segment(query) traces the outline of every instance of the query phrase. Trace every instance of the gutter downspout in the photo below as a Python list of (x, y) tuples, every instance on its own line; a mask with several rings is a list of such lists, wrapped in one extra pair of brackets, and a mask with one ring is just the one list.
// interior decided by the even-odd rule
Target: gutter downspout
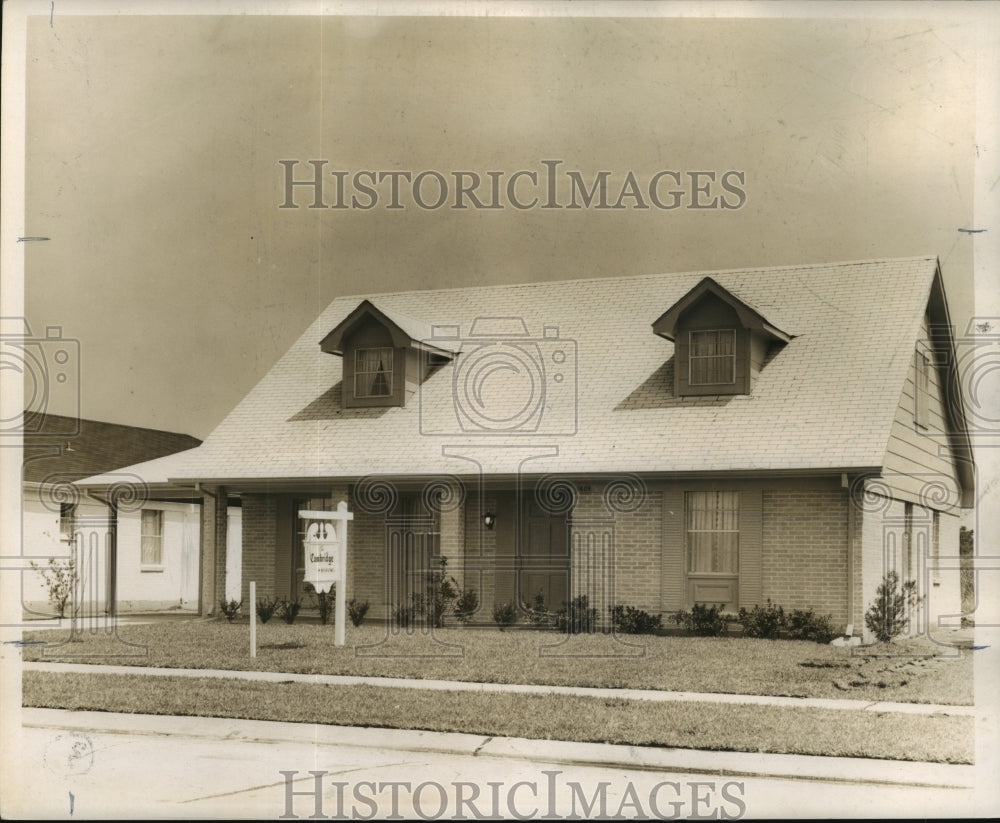
[(857, 514), (851, 493), (851, 484), (848, 476), (845, 472), (841, 478), (841, 484), (847, 495), (848, 512), (847, 519), (847, 575), (846, 584), (847, 606), (847, 619), (848, 625), (858, 626), (857, 615), (855, 615), (854, 597), (855, 549), (855, 541), (857, 530)]

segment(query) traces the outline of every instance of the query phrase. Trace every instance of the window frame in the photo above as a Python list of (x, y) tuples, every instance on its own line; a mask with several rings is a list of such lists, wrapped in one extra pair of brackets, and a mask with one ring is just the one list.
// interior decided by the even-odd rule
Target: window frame
[[(353, 349), (354, 362), (353, 377), (353, 396), (356, 400), (365, 401), (376, 401), (387, 402), (392, 400), (395, 396), (394, 392), (395, 388), (394, 378), (395, 372), (395, 349), (391, 346), (360, 346)], [(359, 368), (363, 357), (369, 352), (382, 352), (382, 357), (388, 364), (388, 368), (383, 368), (381, 374), (387, 378), (387, 391), (380, 393), (362, 393), (359, 389), (359, 379), (370, 375), (373, 386), (380, 371), (363, 371)], [(379, 360), (379, 364), (383, 365), (383, 360)]]
[[(684, 540), (684, 567), (687, 578), (716, 576), (730, 578), (738, 578), (740, 573), (741, 524), (740, 519), (742, 504), (741, 493), (737, 490), (686, 490), (683, 497), (684, 509), (683, 536)], [(707, 571), (693, 569), (694, 549), (691, 539), (691, 533), (735, 535), (736, 544), (733, 553), (733, 568), (726, 570), (715, 569)], [(692, 508), (691, 502), (695, 495), (713, 495), (730, 497), (734, 502), (734, 508), (731, 513), (736, 517), (733, 528), (710, 528), (692, 529), (690, 523)], [(713, 511), (716, 517), (725, 517), (727, 510), (716, 508), (711, 510), (702, 508), (702, 511)], [(723, 499), (717, 496), (717, 500)]]
[[(144, 571), (157, 571), (164, 569), (164, 534), (165, 518), (163, 509), (143, 508), (140, 512), (140, 568)], [(156, 541), (155, 545), (157, 550), (155, 562), (147, 559), (147, 539)], [(155, 516), (156, 528), (154, 533), (147, 532), (147, 516)]]
[[(721, 386), (731, 387), (736, 385), (738, 335), (735, 327), (721, 327), (717, 328), (688, 329), (688, 355), (687, 360), (688, 376), (687, 385), (701, 390), (706, 387)], [(693, 366), (695, 360), (717, 360), (728, 357), (729, 363), (730, 380), (716, 381), (695, 382), (693, 378), (694, 370)], [(718, 335), (728, 333), (731, 342), (730, 347), (732, 351), (728, 354), (695, 355), (695, 335), (713, 334)], [(716, 347), (721, 338), (717, 337)]]
[(69, 543), (74, 542), (76, 529), (76, 515), (78, 507), (76, 503), (60, 503), (60, 509), (59, 528), (61, 541)]

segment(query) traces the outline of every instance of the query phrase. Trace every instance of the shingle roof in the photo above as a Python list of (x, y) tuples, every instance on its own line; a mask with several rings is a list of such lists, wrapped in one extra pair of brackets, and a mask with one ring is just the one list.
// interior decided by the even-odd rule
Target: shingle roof
[[(202, 441), (188, 435), (97, 421), (70, 418), (46, 413), (24, 437), (24, 456), (23, 479), (28, 482), (40, 482), (55, 475), (67, 481), (117, 469), (198, 446)], [(62, 432), (70, 432), (66, 435), (54, 436)]]
[[(199, 448), (132, 468), (152, 483), (173, 479), (354, 478), (374, 474), (471, 474), (477, 461), (486, 473), (513, 473), (529, 454), (558, 451), (523, 464), (534, 473), (673, 472), (842, 469), (880, 467), (937, 265), (934, 257), (551, 282), (381, 294), (375, 300), (385, 313), (418, 318), (425, 324), (457, 324), (467, 336), (475, 318), (501, 315), (523, 319), (535, 343), (519, 353), (545, 362), (545, 415), (540, 430), (469, 435), (456, 417), (455, 374), (462, 388), (477, 347), (467, 342), (459, 358), (430, 375), (403, 408), (343, 409), (339, 400), (342, 358), (321, 352), (318, 342), (366, 297), (338, 297)], [(655, 335), (650, 324), (706, 275), (797, 335), (766, 364), (749, 396), (717, 397), (673, 397), (673, 344)], [(510, 377), (509, 391), (523, 387), (524, 374)], [(544, 338), (544, 327), (558, 327), (558, 338)], [(566, 353), (564, 364), (552, 365), (556, 350)]]

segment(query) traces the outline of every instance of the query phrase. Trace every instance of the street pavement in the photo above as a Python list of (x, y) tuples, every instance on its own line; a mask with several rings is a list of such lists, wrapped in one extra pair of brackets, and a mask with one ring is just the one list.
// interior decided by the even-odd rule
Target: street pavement
[(241, 720), (24, 709), (17, 785), (5, 789), (3, 818), (231, 818), (436, 819), (625, 818), (900, 817), (975, 816), (974, 767), (853, 759), (664, 749), (513, 739), (402, 730), (366, 729)]

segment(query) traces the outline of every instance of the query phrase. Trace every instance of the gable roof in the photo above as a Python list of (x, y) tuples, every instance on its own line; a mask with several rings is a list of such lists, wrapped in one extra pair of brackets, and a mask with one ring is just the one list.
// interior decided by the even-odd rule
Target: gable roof
[(706, 276), (653, 323), (653, 331), (667, 340), (674, 341), (677, 323), (683, 313), (707, 295), (712, 295), (719, 299), (734, 310), (743, 326), (763, 333), (777, 340), (787, 342), (794, 336), (783, 330), (765, 316), (762, 310), (758, 308), (748, 299), (734, 294), (723, 287), (710, 277)]
[[(38, 422), (37, 428), (24, 436), (23, 481), (28, 482), (41, 482), (55, 474), (66, 481), (112, 471), (138, 463), (196, 447), (202, 442), (188, 435), (91, 420), (79, 419), (46, 413)], [(53, 438), (53, 433), (73, 432), (69, 435)]]
[[(360, 296), (336, 299), (199, 448), (131, 468), (151, 483), (261, 483), (283, 478), (349, 480), (374, 475), (561, 473), (814, 472), (878, 470), (883, 464), (892, 422), (938, 266), (935, 257), (912, 258), (389, 293), (375, 298), (384, 313), (419, 317), (429, 324), (458, 326), (466, 337), (459, 358), (431, 374), (402, 408), (344, 409), (340, 400), (342, 359), (322, 352), (318, 343), (359, 306)], [(709, 275), (713, 282), (769, 318), (781, 313), (782, 328), (797, 335), (766, 362), (749, 396), (673, 397), (673, 344), (654, 334), (650, 325)], [(456, 406), (469, 402), (469, 374), (462, 373), (480, 342), (469, 337), (475, 319), (500, 315), (521, 318), (533, 335), (521, 353), (538, 360), (546, 416), (537, 428), (468, 432), (456, 417)], [(549, 358), (558, 349), (566, 359), (557, 384)], [(524, 376), (508, 375), (512, 392)]]
[(413, 345), (444, 354), (453, 354), (455, 349), (447, 345), (441, 345), (438, 340), (436, 345), (431, 345), (427, 342), (435, 338), (434, 329), (431, 324), (406, 315), (398, 311), (387, 312), (381, 309), (370, 299), (363, 299), (360, 304), (328, 333), (320, 342), (321, 351), (343, 356), (343, 341), (346, 336), (370, 318), (386, 327), (392, 336), (394, 346)]

